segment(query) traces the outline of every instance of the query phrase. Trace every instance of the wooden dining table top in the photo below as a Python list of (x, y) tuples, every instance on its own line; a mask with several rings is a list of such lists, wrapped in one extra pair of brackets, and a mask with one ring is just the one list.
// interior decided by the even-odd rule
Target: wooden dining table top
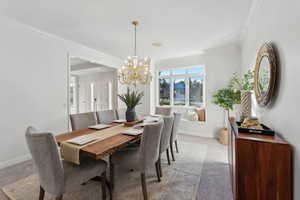
[[(80, 150), (80, 156), (88, 156), (93, 158), (97, 160), (101, 159), (106, 156), (111, 154), (123, 148), (132, 143), (139, 141), (141, 137), (141, 135), (135, 136), (127, 135), (120, 133), (120, 134), (113, 136), (97, 142), (85, 146), (81, 149)], [(74, 131), (56, 135), (56, 140), (59, 146), (62, 142), (80, 136), (97, 132), (102, 130), (88, 129), (84, 129), (82, 130)], [(112, 123), (111, 125), (113, 126), (120, 125), (120, 123)]]

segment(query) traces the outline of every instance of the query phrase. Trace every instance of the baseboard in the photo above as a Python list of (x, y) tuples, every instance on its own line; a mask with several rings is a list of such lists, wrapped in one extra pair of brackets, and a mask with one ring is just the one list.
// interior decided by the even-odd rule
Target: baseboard
[(9, 160), (1, 162), (0, 163), (0, 169), (1, 169), (12, 166), (13, 165), (26, 161), (31, 159), (31, 155), (29, 154), (25, 154), (27, 155), (20, 156), (16, 158)]

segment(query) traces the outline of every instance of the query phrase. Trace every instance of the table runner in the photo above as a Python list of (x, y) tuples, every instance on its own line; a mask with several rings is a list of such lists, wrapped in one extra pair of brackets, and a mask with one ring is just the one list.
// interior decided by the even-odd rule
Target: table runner
[(80, 165), (80, 150), (85, 147), (92, 144), (103, 140), (116, 135), (120, 134), (123, 131), (131, 128), (133, 127), (126, 127), (123, 124), (119, 125), (108, 128), (91, 133), (89, 134), (95, 135), (97, 136), (97, 140), (91, 142), (84, 145), (78, 145), (66, 142), (67, 141), (61, 142), (61, 154), (65, 161), (66, 160), (72, 162), (76, 164)]

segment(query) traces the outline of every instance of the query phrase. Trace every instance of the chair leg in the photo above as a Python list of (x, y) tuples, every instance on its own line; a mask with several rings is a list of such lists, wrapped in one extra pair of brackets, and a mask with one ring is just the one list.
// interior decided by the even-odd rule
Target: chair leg
[(45, 190), (40, 186), (39, 200), (43, 200), (45, 195)]
[(108, 187), (110, 198), (110, 200), (113, 200), (113, 193), (111, 185), (111, 184), (105, 177), (106, 186)]
[(102, 199), (105, 200), (106, 198), (106, 171), (102, 173), (101, 178), (102, 193)]
[(175, 160), (173, 147), (173, 143), (170, 143), (170, 147), (172, 159), (174, 162)]
[(61, 195), (57, 197), (56, 198), (55, 200), (63, 200), (63, 195)]
[(178, 148), (178, 143), (176, 139), (175, 142), (176, 152), (179, 153)]
[(160, 176), (161, 178), (163, 176), (162, 172), (161, 161), (161, 157), (159, 156), (158, 164), (159, 168)]
[(110, 184), (112, 189), (114, 189), (114, 165), (111, 160), (111, 157), (109, 157), (110, 172)]
[(158, 160), (155, 164), (157, 177), (159, 183), (160, 182), (161, 182), (160, 176), (161, 177), (159, 169), (159, 162)]
[(167, 149), (166, 152), (168, 163), (168, 165), (171, 165), (169, 151), (169, 149)]
[(142, 189), (144, 200), (148, 200), (148, 196), (146, 182), (146, 177), (145, 173), (141, 173), (141, 177)]

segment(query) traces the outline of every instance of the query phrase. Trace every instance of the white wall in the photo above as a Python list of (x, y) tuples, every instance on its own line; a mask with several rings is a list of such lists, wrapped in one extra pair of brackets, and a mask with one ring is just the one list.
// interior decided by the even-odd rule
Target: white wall
[(254, 6), (253, 12), (251, 14), (243, 42), (242, 49), (242, 63), (243, 71), (247, 70), (255, 64), (256, 54), (261, 45), (265, 42), (272, 41), (277, 50), (280, 64), (280, 70), (278, 96), (272, 105), (266, 108), (262, 108), (254, 104), (254, 110), (262, 122), (268, 125), (285, 138), (289, 142), (294, 146), (294, 169), (295, 173), (294, 180), (294, 199), (300, 199), (300, 190), (298, 189), (300, 185), (300, 144), (299, 123), (300, 125), (299, 109), (300, 91), (299, 93), (300, 81), (299, 77), (300, 71), (299, 63), (300, 43), (300, 11), (300, 1), (264, 0), (258, 0)]
[[(157, 69), (200, 65), (204, 65), (206, 73), (206, 81), (205, 85), (206, 121), (205, 123), (201, 122), (182, 121), (180, 129), (181, 133), (185, 133), (200, 136), (211, 137), (215, 137), (219, 129), (225, 125), (223, 125), (224, 117), (223, 110), (217, 106), (212, 103), (212, 96), (218, 89), (226, 87), (230, 78), (235, 71), (239, 73), (240, 69), (240, 50), (239, 45), (233, 43), (211, 49), (206, 50), (200, 55), (196, 55), (179, 58), (176, 58), (158, 61), (156, 63), (156, 67)], [(156, 91), (156, 99), (158, 93)], [(157, 84), (155, 87), (158, 88)]]
[(116, 67), (121, 65), (121, 61), (115, 57), (101, 53), (70, 41), (67, 41), (49, 34), (40, 31), (7, 18), (0, 16), (0, 25), (1, 29), (0, 44), (0, 57), (1, 61), (0, 74), (0, 85), (1, 97), (0, 102), (1, 118), (0, 122), (1, 132), (0, 159), (0, 168), (4, 167), (17, 162), (28, 158), (28, 151), (25, 142), (24, 136), (26, 128), (30, 125), (35, 126), (41, 130), (45, 130), (57, 133), (67, 131), (67, 100), (67, 74), (69, 55), (86, 59), (87, 60), (108, 66)]

